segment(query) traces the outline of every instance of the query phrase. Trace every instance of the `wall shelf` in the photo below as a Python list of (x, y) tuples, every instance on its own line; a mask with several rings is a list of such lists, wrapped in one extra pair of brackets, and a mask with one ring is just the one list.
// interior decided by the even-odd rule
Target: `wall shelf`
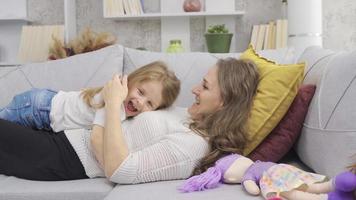
[(157, 19), (173, 17), (197, 17), (216, 16), (241, 16), (245, 14), (245, 12), (243, 11), (233, 11), (231, 12), (194, 12), (174, 13), (146, 13), (139, 15), (125, 15), (114, 17), (105, 17), (106, 19), (119, 20), (144, 20)]
[(18, 66), (22, 64), (20, 63), (16, 63), (4, 62), (0, 62), (0, 67), (3, 66)]
[[(168, 48), (170, 40), (181, 40), (183, 48), (188, 52), (191, 51), (191, 47), (190, 42), (191, 42), (190, 27), (190, 18), (199, 17), (205, 17), (205, 30), (211, 25), (224, 24), (231, 32), (235, 32), (235, 26), (236, 18), (244, 15), (245, 11), (241, 10), (235, 11), (235, 0), (205, 0), (205, 10), (198, 12), (184, 12), (183, 7), (184, 0), (160, 0), (160, 12), (147, 13), (136, 15), (121, 15), (125, 11), (118, 10), (115, 16), (115, 11), (111, 12), (113, 7), (106, 7), (112, 4), (106, 2), (106, 0), (103, 0), (103, 15), (105, 19), (109, 19), (117, 21), (140, 20), (148, 20), (157, 19), (161, 21), (161, 51), (164, 51)], [(235, 52), (235, 37), (233, 37), (231, 42), (230, 51)]]
[(14, 22), (18, 21), (23, 22), (32, 22), (28, 19), (24, 18), (9, 18), (1, 17), (0, 20), (0, 22), (5, 21), (9, 21)]

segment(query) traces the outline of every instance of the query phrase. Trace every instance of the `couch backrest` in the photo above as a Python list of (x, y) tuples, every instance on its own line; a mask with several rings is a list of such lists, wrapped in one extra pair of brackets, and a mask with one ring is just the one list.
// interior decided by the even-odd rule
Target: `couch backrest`
[(356, 119), (356, 108), (355, 104), (356, 100), (356, 51), (352, 52), (335, 52), (323, 49), (320, 47), (311, 47), (306, 49), (299, 59), (299, 61), (306, 61), (307, 65), (305, 72), (304, 84), (315, 84), (317, 88), (306, 118), (305, 123), (309, 126), (322, 129), (331, 129), (356, 130), (356, 123), (349, 119)]
[(305, 120), (301, 135), (296, 146), (297, 152), (302, 161), (317, 172), (332, 177), (338, 173), (345, 170), (351, 163), (356, 161), (355, 155), (356, 153), (356, 66), (356, 51), (350, 52), (334, 52), (317, 47), (310, 47), (304, 51), (299, 60), (307, 62), (307, 68), (304, 83), (311, 83), (317, 85), (316, 90)]

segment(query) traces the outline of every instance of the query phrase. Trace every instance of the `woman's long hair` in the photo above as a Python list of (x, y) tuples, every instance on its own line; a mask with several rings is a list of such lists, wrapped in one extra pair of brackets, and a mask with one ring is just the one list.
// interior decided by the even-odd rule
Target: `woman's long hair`
[[(128, 75), (128, 88), (133, 85), (140, 83), (143, 83), (151, 81), (158, 81), (162, 86), (162, 101), (158, 109), (166, 108), (172, 105), (176, 99), (180, 91), (180, 80), (176, 76), (174, 72), (168, 69), (167, 65), (163, 62), (159, 61), (154, 62), (150, 63), (139, 68), (134, 71)], [(104, 102), (101, 102), (98, 104), (93, 103), (93, 99), (95, 95), (101, 91), (104, 87), (98, 87), (96, 88), (88, 88), (83, 90), (81, 94), (84, 100), (88, 106), (95, 108), (100, 108), (104, 106)]]
[(351, 172), (354, 172), (352, 173), (356, 174), (356, 164), (354, 164), (349, 167)]
[(215, 163), (215, 161), (227, 154), (234, 153), (242, 154), (244, 148), (247, 141), (247, 123), (250, 113), (251, 108), (253, 103), (253, 99), (256, 93), (259, 80), (259, 75), (257, 67), (252, 61), (244, 60), (239, 60), (232, 58), (227, 58), (225, 59), (219, 59), (217, 63), (218, 69), (218, 82), (223, 103), (223, 107), (214, 113), (204, 117), (202, 121), (194, 121), (190, 124), (190, 128), (199, 134), (208, 139), (210, 151), (201, 161), (199, 165), (195, 169), (193, 174), (200, 174)]
[(350, 158), (353, 160), (353, 164), (347, 167), (349, 170), (355, 174), (356, 174), (356, 154), (355, 154)]

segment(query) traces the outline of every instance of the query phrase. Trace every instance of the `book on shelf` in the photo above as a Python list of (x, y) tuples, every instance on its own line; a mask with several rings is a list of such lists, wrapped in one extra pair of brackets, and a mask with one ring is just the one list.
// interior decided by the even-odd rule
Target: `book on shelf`
[(104, 7), (104, 17), (113, 17), (122, 16), (126, 13), (124, 13), (123, 0), (104, 0), (103, 9)]
[(251, 36), (250, 42), (255, 48), (256, 46), (258, 34), (259, 25), (253, 25)]
[(123, 1), (123, 5), (125, 13), (125, 15), (132, 15), (131, 8), (129, 2), (130, 4), (130, 0), (121, 0)]
[(281, 48), (282, 46), (282, 20), (276, 20), (276, 48)]
[(265, 32), (264, 37), (263, 48), (262, 48), (263, 50), (267, 49), (271, 49), (269, 47), (270, 37), (269, 39), (270, 35), (270, 28), (269, 24), (264, 25), (265, 27)]
[(131, 14), (134, 15), (139, 15), (143, 13), (142, 8), (141, 1), (139, 0), (127, 0), (125, 1), (129, 1), (130, 8), (131, 10)]
[(276, 47), (275, 42), (276, 44), (276, 25), (274, 21), (270, 21), (269, 24), (269, 32), (270, 30), (269, 34), (268, 49), (275, 49)]
[(140, 0), (104, 0), (103, 8), (104, 16), (105, 17), (116, 17), (128, 15), (139, 15), (145, 13), (143, 12), (142, 1)]
[(276, 48), (282, 48), (287, 46), (287, 35), (288, 23), (286, 19), (279, 19), (281, 20), (276, 20)]
[(285, 19), (283, 19), (282, 22), (282, 27), (281, 42), (281, 47), (284, 48), (282, 47), (287, 47), (288, 35), (288, 21)]
[(255, 48), (258, 52), (259, 51), (263, 49), (264, 40), (266, 31), (266, 25), (262, 24), (263, 25), (259, 25), (257, 40)]
[(53, 36), (63, 42), (64, 42), (64, 25), (48, 25), (46, 26), (23, 26), (22, 29), (19, 49), (18, 56), (18, 60), (23, 63), (30, 62), (37, 62), (46, 61), (48, 58), (50, 45), (51, 47), (54, 41)]
[(252, 30), (250, 42), (255, 48), (258, 51), (267, 49), (271, 49), (282, 48), (287, 47), (288, 31), (287, 32), (288, 26), (288, 21), (285, 19), (282, 20), (278, 19), (279, 20), (267, 22), (269, 23), (267, 24), (253, 25)]

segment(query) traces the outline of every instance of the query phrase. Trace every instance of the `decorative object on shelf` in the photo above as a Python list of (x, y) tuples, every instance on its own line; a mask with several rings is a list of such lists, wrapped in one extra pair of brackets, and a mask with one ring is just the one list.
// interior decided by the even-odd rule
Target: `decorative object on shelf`
[(202, 7), (200, 0), (185, 0), (183, 4), (183, 8), (185, 12), (197, 12), (201, 11), (201, 7)]
[(180, 53), (184, 52), (184, 49), (181, 43), (181, 40), (177, 39), (175, 40), (170, 40), (170, 44), (166, 51), (168, 53)]
[(96, 50), (112, 45), (116, 43), (116, 37), (109, 33), (105, 32), (97, 33), (93, 31), (89, 28), (86, 28), (78, 37), (67, 44), (63, 44), (63, 42), (57, 38), (53, 37), (54, 42), (49, 51), (49, 55), (48, 59), (53, 60), (65, 58), (71, 56)]
[(228, 53), (230, 50), (231, 38), (232, 40), (233, 34), (228, 32), (230, 31), (225, 27), (225, 24), (221, 24), (219, 25), (213, 25), (208, 27), (207, 33), (205, 33), (206, 42), (207, 44), (208, 52), (213, 53)]

